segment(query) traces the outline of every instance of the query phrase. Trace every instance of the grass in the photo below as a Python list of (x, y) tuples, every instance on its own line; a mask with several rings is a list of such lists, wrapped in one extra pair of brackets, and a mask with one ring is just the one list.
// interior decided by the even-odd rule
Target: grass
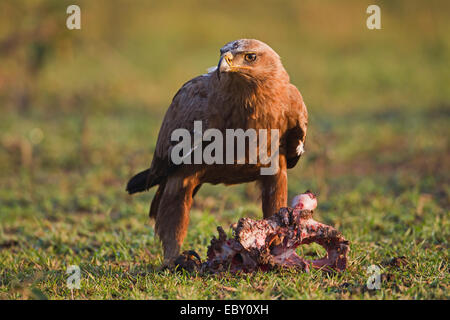
[[(163, 255), (147, 215), (151, 193), (132, 197), (125, 195), (124, 184), (143, 152), (135, 144), (147, 138), (141, 133), (150, 114), (141, 113), (124, 115), (107, 115), (89, 118), (95, 127), (88, 126), (89, 143), (97, 147), (72, 145), (70, 141), (77, 135), (62, 136), (64, 131), (74, 125), (71, 119), (63, 116), (47, 124), (37, 115), (31, 118), (42, 125), (42, 131), (52, 133), (33, 149), (35, 157), (30, 168), (18, 170), (15, 175), (4, 179), (5, 184), (1, 191), (0, 264), (1, 273), (0, 292), (4, 298), (33, 298), (37, 290), (50, 299), (70, 299), (70, 290), (65, 287), (67, 265), (78, 264), (82, 271), (82, 287), (74, 293), (74, 298), (165, 299), (284, 299), (409, 298), (420, 299), (449, 298), (448, 258), (449, 221), (448, 216), (448, 174), (441, 166), (446, 160), (440, 151), (445, 137), (433, 137), (426, 124), (432, 122), (437, 132), (445, 132), (448, 119), (440, 115), (430, 117), (419, 113), (414, 127), (407, 121), (386, 120), (381, 117), (367, 125), (360, 134), (360, 117), (334, 119), (330, 129), (323, 120), (316, 119), (314, 132), (321, 132), (324, 127), (337, 135), (330, 140), (325, 133), (311, 135), (309, 154), (290, 176), (289, 187), (291, 196), (310, 187), (319, 192), (319, 207), (317, 219), (338, 228), (351, 242), (350, 266), (343, 274), (327, 275), (318, 272), (306, 273), (288, 271), (239, 276), (226, 275), (208, 277), (157, 271)], [(185, 248), (194, 248), (205, 258), (207, 245), (217, 225), (227, 226), (242, 216), (260, 217), (259, 204), (253, 188), (242, 185), (232, 187), (208, 186), (200, 191), (195, 201)], [(383, 281), (381, 290), (370, 291), (366, 289), (367, 267), (373, 264), (381, 267)], [(412, 148), (392, 157), (392, 149), (416, 135), (426, 142), (418, 142)], [(52, 154), (52, 139), (59, 144), (73, 146), (61, 155)], [(407, 265), (389, 266), (390, 258), (406, 256)], [(387, 145), (372, 133), (381, 127), (391, 142)], [(363, 152), (355, 143), (345, 141), (347, 134), (366, 142)], [(303, 254), (314, 255), (323, 253), (317, 246), (303, 248)], [(108, 140), (112, 132), (119, 132), (128, 139)], [(13, 117), (7, 123), (16, 124), (20, 119)], [(344, 158), (327, 156), (327, 152), (334, 153)], [(108, 128), (113, 122), (117, 127), (111, 132)], [(324, 142), (320, 144), (314, 143), (314, 138)], [(105, 139), (111, 143), (100, 144)]]
[[(31, 75), (21, 62), (32, 45), (24, 43), (14, 55), (2, 56), (8, 67), (0, 71), (0, 106), (2, 113), (0, 124), (0, 298), (7, 299), (83, 299), (448, 299), (450, 282), (448, 257), (450, 192), (449, 106), (450, 102), (448, 63), (450, 55), (450, 40), (447, 34), (448, 12), (437, 5), (411, 1), (396, 4), (381, 1), (383, 30), (371, 32), (364, 28), (365, 5), (358, 1), (344, 1), (339, 7), (332, 2), (285, 2), (278, 6), (267, 4), (252, 9), (247, 1), (240, 10), (216, 4), (206, 8), (201, 0), (174, 11), (170, 4), (131, 6), (119, 1), (105, 11), (100, 2), (81, 2), (86, 17), (82, 33), (61, 33), (50, 42), (39, 43), (53, 50), (37, 74)], [(129, 197), (124, 190), (128, 177), (149, 165), (162, 117), (171, 97), (183, 82), (216, 63), (218, 48), (226, 42), (244, 36), (252, 36), (268, 42), (280, 53), (293, 81), (304, 95), (310, 114), (310, 126), (305, 155), (295, 169), (289, 171), (289, 198), (309, 188), (318, 193), (319, 205), (315, 218), (340, 230), (351, 243), (349, 268), (341, 274), (328, 275), (318, 272), (304, 273), (291, 270), (243, 275), (202, 276), (193, 274), (159, 271), (162, 250), (148, 217), (148, 208), (154, 192)], [(260, 204), (254, 184), (233, 186), (203, 186), (195, 198), (185, 249), (195, 249), (205, 258), (206, 248), (218, 225), (225, 227), (243, 217), (261, 218)], [(4, 1), (0, 40), (10, 33), (15, 22), (18, 30), (52, 18), (29, 15), (22, 26), (12, 2)], [(66, 268), (74, 263), (82, 269), (81, 289), (71, 292), (66, 285)], [(378, 265), (381, 271), (381, 290), (369, 290), (366, 285), (369, 265)], [(20, 108), (14, 97), (21, 93), (23, 79), (28, 79), (31, 104)], [(301, 249), (303, 255), (312, 256), (323, 254), (321, 247), (313, 245)], [(244, 14), (251, 9), (263, 19)], [(111, 31), (108, 21), (118, 21)], [(208, 23), (218, 28), (204, 28)]]

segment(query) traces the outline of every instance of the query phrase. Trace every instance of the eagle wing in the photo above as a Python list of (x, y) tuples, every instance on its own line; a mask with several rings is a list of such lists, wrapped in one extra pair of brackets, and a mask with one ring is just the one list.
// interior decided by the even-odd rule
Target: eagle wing
[(297, 163), (304, 151), (304, 145), (306, 137), (308, 118), (307, 108), (299, 91), (294, 85), (291, 85), (289, 93), (290, 93), (290, 107), (288, 129), (286, 134), (287, 156), (287, 168), (293, 168)]
[(194, 128), (194, 121), (201, 121), (204, 123), (208, 101), (209, 83), (210, 74), (195, 77), (183, 85), (175, 95), (165, 115), (160, 129), (152, 162), (150, 170), (149, 180), (146, 186), (150, 187), (159, 183), (162, 179), (170, 174), (176, 167), (170, 159), (171, 149), (179, 142), (171, 141), (172, 132), (176, 129), (183, 128), (192, 133)]

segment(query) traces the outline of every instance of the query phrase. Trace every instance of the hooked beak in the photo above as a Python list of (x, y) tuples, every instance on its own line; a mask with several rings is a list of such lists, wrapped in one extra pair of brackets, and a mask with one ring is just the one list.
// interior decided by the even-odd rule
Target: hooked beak
[(247, 69), (251, 69), (250, 67), (246, 66), (233, 64), (233, 60), (234, 58), (233, 54), (229, 51), (222, 55), (219, 61), (217, 69), (217, 74), (220, 81), (220, 77), (221, 73), (230, 72), (239, 72)]
[(223, 54), (220, 59), (217, 67), (218, 73), (219, 79), (222, 72), (228, 72), (232, 71), (233, 67), (232, 62), (233, 56), (231, 52), (227, 52)]

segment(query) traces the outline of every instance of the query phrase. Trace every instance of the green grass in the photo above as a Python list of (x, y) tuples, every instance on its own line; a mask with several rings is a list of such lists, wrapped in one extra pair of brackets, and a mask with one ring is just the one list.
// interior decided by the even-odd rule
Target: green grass
[[(254, 7), (249, 1), (207, 6), (201, 1), (180, 5), (182, 10), (174, 10), (171, 3), (130, 5), (118, 0), (114, 6), (95, 2), (82, 2), (84, 25), (79, 33), (63, 32), (37, 44), (53, 49), (37, 74), (31, 74), (24, 63), (36, 44), (24, 43), (11, 55), (0, 53), (3, 67), (0, 72), (0, 299), (71, 299), (72, 293), (66, 286), (66, 267), (79, 264), (82, 271), (81, 289), (72, 291), (74, 299), (449, 299), (450, 177), (450, 100), (448, 63), (450, 56), (449, 11), (436, 3), (381, 1), (383, 31), (368, 31), (364, 26), (366, 4), (360, 1), (342, 1), (339, 6), (332, 1), (284, 1), (282, 5), (266, 4)], [(342, 274), (306, 273), (289, 270), (265, 273), (209, 276), (161, 271), (162, 249), (147, 214), (154, 191), (130, 197), (124, 191), (127, 180), (135, 173), (149, 165), (162, 117), (172, 96), (182, 83), (217, 62), (218, 48), (227, 41), (245, 36), (255, 37), (268, 42), (280, 53), (293, 82), (299, 87), (307, 103), (310, 115), (306, 152), (296, 168), (289, 171), (289, 198), (309, 188), (318, 193), (317, 220), (337, 227), (351, 243), (349, 266)], [(207, 185), (195, 196), (189, 230), (183, 249), (195, 249), (205, 258), (207, 247), (219, 224), (225, 228), (242, 217), (261, 218), (260, 204), (254, 184), (229, 187)], [(9, 34), (59, 17), (61, 24), (59, 1), (35, 1), (33, 6), (50, 2), (50, 16), (39, 16), (38, 10), (21, 20), (14, 2), (4, 1), (0, 6), (0, 42)], [(369, 265), (381, 267), (381, 290), (368, 290), (366, 286)], [(19, 106), (16, 97), (22, 93), (25, 78), (32, 102), (27, 106)], [(301, 248), (302, 254), (313, 257), (324, 253), (320, 247), (313, 245)], [(389, 262), (395, 257), (405, 257), (405, 264), (393, 265)]]
[[(74, 124), (71, 118), (60, 116), (47, 124), (40, 114), (27, 118), (13, 116), (6, 121), (12, 125), (23, 122), (25, 133), (34, 126), (33, 121), (40, 123), (43, 131), (48, 133), (40, 144), (34, 146), (31, 168), (16, 169), (14, 176), (4, 177), (1, 191), (0, 262), (0, 291), (3, 298), (20, 298), (35, 297), (37, 289), (50, 299), (70, 299), (70, 291), (65, 287), (67, 265), (78, 264), (82, 270), (82, 288), (74, 292), (74, 298), (167, 299), (189, 298), (208, 299), (292, 299), (315, 298), (327, 299), (366, 298), (448, 298), (449, 282), (448, 270), (449, 208), (448, 172), (442, 167), (445, 162), (441, 150), (446, 137), (433, 136), (435, 132), (445, 132), (448, 119), (439, 114), (435, 116), (419, 113), (409, 121), (397, 121), (395, 114), (391, 120), (365, 115), (337, 118), (329, 125), (324, 118), (313, 121), (310, 148), (298, 168), (290, 173), (289, 188), (291, 196), (310, 187), (319, 193), (317, 219), (338, 228), (351, 241), (350, 266), (343, 274), (332, 275), (288, 271), (239, 276), (201, 276), (157, 271), (163, 255), (148, 218), (148, 207), (152, 193), (131, 197), (124, 193), (126, 179), (140, 166), (134, 165), (147, 155), (138, 144), (155, 138), (143, 134), (149, 114), (136, 112), (128, 115), (102, 115), (88, 118), (96, 127), (88, 125), (89, 145), (80, 146), (72, 141), (81, 139), (76, 133), (64, 135)], [(260, 217), (260, 210), (254, 188), (240, 187), (207, 186), (198, 193), (192, 212), (189, 233), (184, 248), (194, 248), (205, 258), (206, 248), (218, 224), (226, 227), (243, 216)], [(367, 267), (373, 264), (380, 266), (383, 274), (382, 290), (366, 290)], [(391, 258), (405, 256), (409, 264), (398, 267), (387, 265)], [(303, 248), (303, 254), (316, 255), (322, 252), (317, 246)], [(68, 148), (59, 154), (52, 153), (54, 143)], [(414, 139), (415, 143), (408, 151), (401, 142)], [(381, 126), (386, 137), (381, 140), (374, 134)], [(361, 130), (361, 118), (378, 119), (370, 122)], [(120, 132), (119, 139), (110, 139), (114, 132)], [(358, 141), (345, 141), (348, 136), (354, 136)], [(361, 151), (359, 140), (366, 141)], [(434, 130), (430, 130), (428, 123), (433, 123)], [(113, 123), (115, 130), (107, 130)]]

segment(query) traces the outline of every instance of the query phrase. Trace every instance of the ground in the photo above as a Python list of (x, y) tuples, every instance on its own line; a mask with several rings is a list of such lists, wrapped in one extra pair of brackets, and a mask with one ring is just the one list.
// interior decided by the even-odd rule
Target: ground
[[(449, 219), (448, 214), (448, 173), (442, 165), (450, 160), (440, 153), (447, 137), (432, 134), (446, 130), (448, 114), (436, 112), (419, 113), (413, 119), (400, 121), (401, 114), (391, 113), (335, 118), (331, 121), (317, 117), (313, 120), (311, 139), (319, 139), (322, 143), (314, 148), (313, 142), (296, 170), (289, 174), (290, 197), (309, 188), (318, 192), (319, 204), (317, 219), (338, 228), (351, 242), (350, 262), (347, 272), (330, 276), (319, 272), (306, 273), (289, 271), (243, 275), (199, 276), (158, 270), (162, 257), (162, 251), (148, 217), (148, 208), (152, 193), (130, 197), (123, 190), (129, 175), (140, 168), (128, 165), (132, 160), (145, 156), (139, 145), (145, 145), (146, 120), (153, 115), (145, 113), (95, 116), (89, 120), (96, 126), (87, 126), (94, 145), (74, 148), (55, 160), (37, 145), (34, 155), (42, 170), (24, 169), (5, 179), (7, 188), (1, 188), (2, 209), (0, 232), (1, 296), (7, 298), (26, 297), (41, 294), (54, 299), (66, 299), (72, 296), (66, 285), (66, 267), (73, 264), (80, 265), (82, 272), (81, 289), (74, 292), (74, 298), (191, 299), (231, 298), (235, 299), (368, 298), (448, 298), (449, 283), (448, 262)], [(261, 217), (261, 212), (255, 187), (242, 185), (234, 187), (213, 186), (203, 188), (195, 200), (188, 236), (184, 248), (193, 248), (206, 257), (206, 248), (218, 224), (227, 227), (241, 217)], [(76, 127), (76, 121), (62, 116), (41, 129), (53, 133), (56, 145), (47, 148), (63, 148), (71, 145), (71, 135), (63, 136), (67, 127)], [(383, 288), (373, 291), (366, 290), (367, 267), (373, 264), (381, 267)], [(302, 248), (304, 255), (315, 255), (323, 252), (318, 246)], [(378, 140), (374, 134), (381, 126), (389, 144)], [(12, 116), (6, 122), (26, 125), (29, 120)], [(397, 151), (408, 140), (415, 140), (410, 150)], [(391, 259), (405, 256), (405, 264), (390, 265)], [(44, 116), (36, 116), (31, 119), (45, 124)], [(365, 141), (363, 152), (358, 141)], [(434, 130), (429, 130), (428, 123), (433, 123)], [(121, 131), (119, 139), (111, 138)]]
[[(237, 23), (231, 23), (225, 5), (209, 10), (198, 4), (174, 12), (162, 5), (145, 9), (125, 6), (116, 31), (86, 26), (75, 37), (58, 44), (42, 70), (32, 78), (30, 105), (17, 106), (8, 99), (8, 82), (0, 82), (0, 108), (4, 108), (0, 123), (0, 298), (103, 299), (449, 299), (449, 273), (450, 143), (450, 100), (448, 64), (450, 53), (447, 10), (427, 5), (423, 10), (406, 10), (422, 6), (421, 2), (406, 2), (399, 6), (382, 1), (383, 30), (369, 31), (365, 28), (365, 7), (358, 2), (346, 1), (342, 8), (330, 2), (320, 5), (313, 1), (301, 5), (294, 1), (284, 9), (276, 6), (258, 7), (258, 14), (265, 19), (244, 21), (244, 9), (234, 12)], [(341, 274), (307, 273), (289, 270), (241, 275), (202, 276), (158, 270), (162, 260), (162, 250), (148, 216), (149, 205), (155, 190), (134, 196), (126, 195), (125, 184), (130, 177), (150, 164), (160, 123), (172, 96), (183, 82), (217, 64), (219, 46), (244, 34), (269, 42), (280, 54), (293, 82), (302, 92), (310, 113), (306, 152), (296, 167), (289, 171), (289, 198), (310, 188), (317, 193), (319, 203), (315, 219), (338, 228), (351, 243), (348, 269)], [(219, 224), (225, 228), (242, 217), (260, 218), (262, 214), (255, 185), (203, 186), (195, 198), (188, 235), (183, 248), (196, 250), (204, 258), (207, 247)], [(77, 264), (81, 269), (81, 288), (71, 291), (66, 285), (66, 268)], [(372, 291), (366, 287), (371, 264), (380, 267), (381, 289)], [(32, 77), (19, 64), (9, 66), (7, 76)], [(301, 248), (302, 255), (313, 256), (324, 254), (320, 247), (313, 245)], [(149, 12), (151, 19), (134, 19), (142, 12)], [(100, 15), (105, 10), (91, 3), (92, 9)], [(206, 23), (217, 24), (222, 28), (205, 28)], [(264, 29), (267, 19), (271, 19), (271, 29)], [(167, 21), (177, 21), (178, 26), (166, 25)], [(100, 19), (93, 24), (97, 27), (106, 21)]]

